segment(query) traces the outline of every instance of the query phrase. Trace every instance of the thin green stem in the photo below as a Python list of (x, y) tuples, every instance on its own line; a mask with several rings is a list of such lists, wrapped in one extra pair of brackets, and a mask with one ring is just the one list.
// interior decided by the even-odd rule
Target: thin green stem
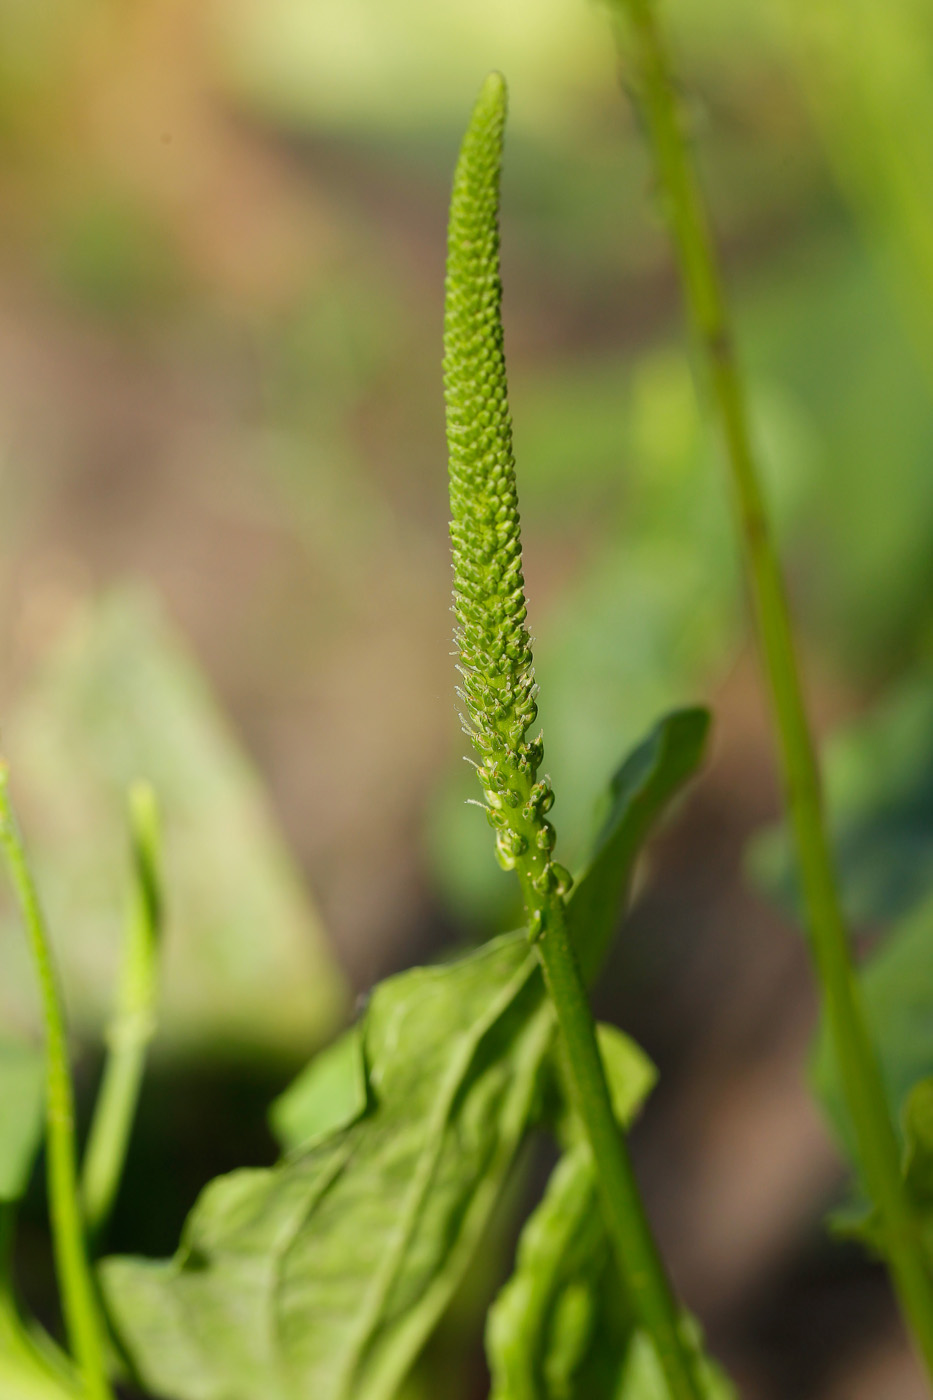
[(675, 245), (689, 315), (703, 355), (729, 461), (762, 654), (776, 726), (785, 792), (793, 829), (810, 934), (827, 1019), (867, 1186), (882, 1216), (894, 1289), (928, 1371), (933, 1380), (933, 1286), (924, 1260), (915, 1213), (902, 1181), (897, 1141), (850, 951), (826, 829), (816, 751), (806, 714), (787, 601), (752, 448), (744, 390), (736, 356), (716, 252), (698, 180), (680, 119), (671, 66), (651, 0), (613, 0), (614, 11), (626, 11), (633, 42), (628, 46), (619, 28), (620, 47), (630, 58), (636, 98), (644, 112), (666, 212)]
[(703, 1389), (697, 1372), (696, 1357), (681, 1328), (678, 1306), (644, 1208), (625, 1136), (616, 1120), (596, 1034), (596, 1026), (567, 926), (563, 897), (555, 892), (541, 896), (519, 863), (518, 869), (535, 944), (562, 1040), (573, 1107), (582, 1124), (592, 1152), (604, 1218), (632, 1306), (653, 1343), (671, 1400), (703, 1400)]
[(0, 764), (0, 839), (24, 921), (40, 989), (46, 1040), (47, 1169), (50, 1211), (55, 1259), (67, 1332), (83, 1381), (88, 1400), (113, 1400), (104, 1361), (104, 1333), (89, 1265), (78, 1193), (74, 1125), (74, 1096), (68, 1053), (62, 1000), (44, 919), (10, 801), (6, 764)]
[(156, 1029), (155, 1006), (161, 910), (159, 874), (159, 821), (155, 795), (147, 783), (135, 783), (129, 794), (129, 812), (134, 876), (126, 927), (123, 961), (114, 1017), (108, 1033), (108, 1053), (87, 1143), (82, 1179), (82, 1193), (87, 1229), (92, 1240), (98, 1239), (110, 1216), (124, 1169), (131, 1130), (139, 1098), (148, 1046)]

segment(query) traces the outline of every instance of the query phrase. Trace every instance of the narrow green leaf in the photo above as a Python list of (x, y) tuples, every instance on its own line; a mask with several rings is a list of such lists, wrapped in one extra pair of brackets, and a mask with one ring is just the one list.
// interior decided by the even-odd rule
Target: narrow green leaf
[(44, 1059), (41, 1049), (20, 1042), (0, 1042), (0, 1203), (17, 1201), (25, 1192), (43, 1134), (45, 1094), (44, 1079)]
[(91, 1240), (97, 1240), (107, 1223), (118, 1192), (143, 1079), (147, 1050), (155, 1033), (158, 966), (162, 926), (162, 899), (160, 869), (161, 836), (158, 807), (154, 791), (146, 782), (137, 782), (131, 787), (128, 801), (133, 857), (133, 887), (124, 938), (124, 953), (114, 1015), (107, 1035), (108, 1052), (88, 1137), (81, 1182), (86, 1227)]
[(568, 910), (570, 926), (585, 975), (589, 980), (600, 966), (626, 898), (637, 856), (654, 823), (685, 783), (695, 774), (704, 756), (710, 723), (709, 711), (697, 707), (674, 711), (660, 720), (615, 772), (610, 784), (608, 809), (597, 837), (588, 868), (571, 893)]
[(645, 1052), (630, 1038), (613, 1025), (600, 1023), (597, 1028), (597, 1038), (609, 1085), (615, 1116), (623, 1127), (629, 1127), (653, 1088), (657, 1080), (657, 1070)]

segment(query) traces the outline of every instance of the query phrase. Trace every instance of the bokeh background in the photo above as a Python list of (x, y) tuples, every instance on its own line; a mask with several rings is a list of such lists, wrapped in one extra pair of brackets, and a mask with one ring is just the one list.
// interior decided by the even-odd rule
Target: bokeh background
[[(409, 0), (4, 0), (0, 7), (0, 711), (21, 809), (59, 943), (85, 1104), (97, 1076), (127, 879), (122, 789), (140, 771), (153, 779), (166, 808), (169, 923), (162, 1021), (112, 1247), (168, 1254), (198, 1189), (214, 1172), (273, 1158), (264, 1106), (379, 977), (507, 926), (516, 909), (473, 796), (454, 704), (440, 350), (446, 200), (459, 137), (484, 72), (500, 67), (513, 93), (503, 209), (505, 311), (531, 608), (561, 860), (574, 864), (606, 774), (661, 710), (702, 698), (715, 707), (715, 743), (708, 768), (657, 843), (598, 996), (601, 1011), (641, 1039), (663, 1074), (634, 1139), (641, 1178), (676, 1281), (749, 1400), (912, 1400), (925, 1394), (879, 1268), (854, 1247), (829, 1243), (821, 1219), (845, 1192), (845, 1168), (805, 1082), (817, 1007), (782, 868), (772, 748), (736, 562), (725, 473), (695, 383), (670, 253), (638, 124), (623, 91), (604, 13), (586, 0), (474, 0), (468, 5)], [(933, 12), (920, 0), (666, 0), (665, 14), (729, 281), (768, 490), (779, 527), (814, 715), (825, 738), (850, 907), (865, 948), (907, 919), (933, 978), (933, 592)], [(485, 1394), (477, 1309), (508, 1264), (510, 1227), (433, 1342), (410, 1393), (472, 1400)], [(0, 1014), (17, 1032), (36, 1023), (28, 966), (5, 893), (0, 931)], [(50, 1269), (37, 1181), (20, 1248), (24, 1290), (49, 1319)]]

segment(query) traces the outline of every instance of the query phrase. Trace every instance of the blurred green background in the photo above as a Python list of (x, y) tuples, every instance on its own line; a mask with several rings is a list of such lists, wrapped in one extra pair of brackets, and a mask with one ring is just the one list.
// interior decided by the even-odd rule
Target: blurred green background
[[(166, 806), (170, 914), (162, 1020), (133, 1165), (147, 1180), (147, 1207), (121, 1202), (114, 1246), (168, 1252), (196, 1190), (211, 1172), (272, 1156), (263, 1105), (350, 1014), (352, 998), (386, 973), (506, 925), (516, 910), (473, 796), (454, 704), (440, 350), (446, 200), (457, 144), (479, 81), (494, 66), (510, 79), (512, 108), (503, 203), (505, 310), (530, 603), (561, 858), (573, 865), (607, 771), (661, 709), (707, 697), (718, 715), (714, 762), (657, 853), (600, 998), (660, 1063), (663, 1081), (636, 1142), (643, 1177), (676, 1277), (751, 1400), (908, 1400), (923, 1393), (878, 1271), (855, 1251), (830, 1253), (817, 1222), (840, 1189), (841, 1167), (802, 1082), (815, 1005), (797, 935), (742, 875), (745, 840), (779, 812), (771, 751), (733, 544), (725, 472), (695, 384), (669, 250), (643, 145), (602, 11), (585, 0), (475, 0), (470, 6), (369, 0), (5, 0), (0, 7), (0, 712), (23, 814), (60, 945), (84, 1091), (93, 1086), (127, 880), (121, 788), (143, 769)], [(933, 879), (933, 746), (923, 718), (933, 632), (933, 9), (920, 1), (666, 0), (665, 15), (730, 286), (769, 494), (779, 527), (814, 712), (824, 732), (874, 712), (915, 717), (894, 798), (881, 780), (896, 746), (851, 736), (840, 749), (839, 809), (864, 939), (923, 900)], [(484, 1393), (468, 1296), (425, 1359), (424, 1384), (456, 1400)], [(35, 1026), (28, 970), (4, 894), (0, 1010), (13, 1033)], [(22, 1267), (40, 1307), (48, 1272), (37, 1191)], [(888, 882), (865, 866), (880, 839)]]

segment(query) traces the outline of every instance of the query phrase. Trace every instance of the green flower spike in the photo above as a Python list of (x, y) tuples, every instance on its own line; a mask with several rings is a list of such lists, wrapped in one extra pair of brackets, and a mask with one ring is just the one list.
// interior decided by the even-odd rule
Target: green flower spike
[(465, 729), (479, 754), (478, 772), (501, 866), (518, 872), (524, 890), (529, 882), (538, 896), (570, 890), (570, 875), (552, 860), (555, 832), (545, 815), (554, 803), (549, 781), (536, 778), (543, 755), (542, 739), (526, 737), (537, 715), (533, 657), (526, 619), (519, 516), (503, 345), (498, 220), (499, 190), (507, 96), (504, 78), (494, 73), (486, 79), (473, 112), (456, 168), (450, 214), (446, 287), (444, 376), (448, 440), (456, 634), (463, 685), (458, 693), (466, 708)]
[(605, 1222), (615, 1247), (620, 1276), (657, 1355), (671, 1400), (703, 1400), (691, 1350), (681, 1331), (678, 1308), (642, 1206), (627, 1147), (617, 1125), (587, 995), (573, 947), (565, 900), (571, 882), (569, 874), (553, 861), (554, 830), (545, 817), (554, 800), (548, 781), (536, 778), (544, 754), (541, 739), (526, 737), (537, 713), (532, 650), (526, 619), (519, 518), (504, 358), (499, 267), (498, 202), (506, 103), (505, 80), (493, 73), (482, 87), (458, 159), (451, 202), (446, 289), (444, 374), (449, 454), (454, 597), (466, 729), (480, 757), (477, 769), (501, 865), (517, 872), (525, 902), (530, 936), (534, 942), (561, 1039), (570, 1101), (586, 1132), (599, 1184)]

